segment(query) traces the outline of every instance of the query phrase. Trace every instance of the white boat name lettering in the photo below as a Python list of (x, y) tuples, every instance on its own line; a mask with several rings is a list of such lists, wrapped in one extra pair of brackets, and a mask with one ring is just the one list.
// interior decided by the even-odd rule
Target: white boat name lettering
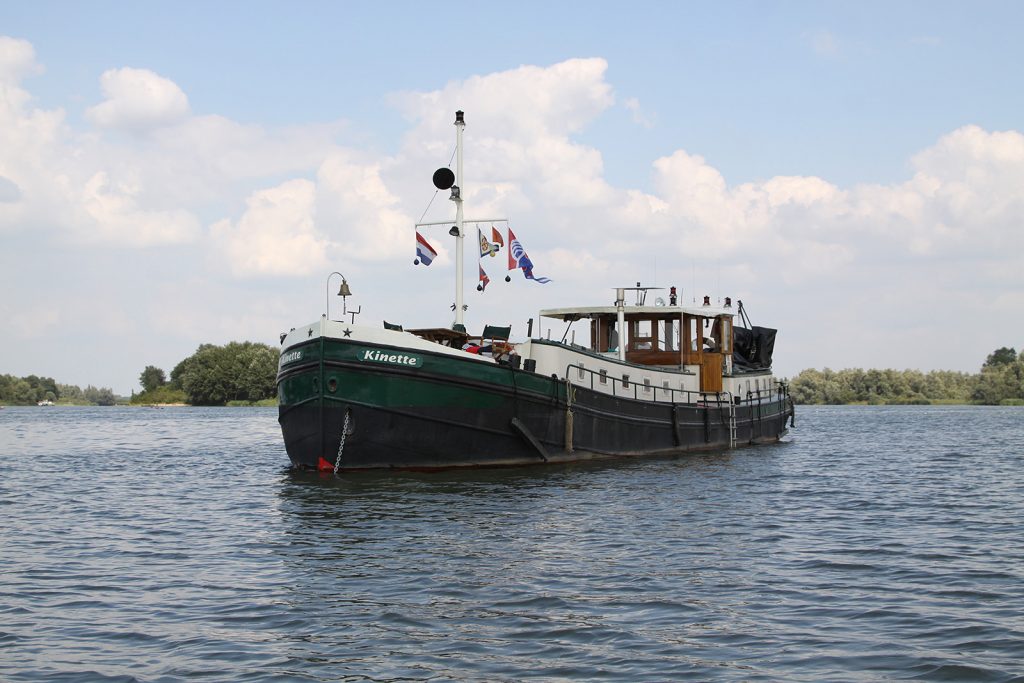
[(372, 350), (366, 349), (361, 352), (360, 360), (365, 361), (370, 361), (400, 365), (416, 367), (420, 366), (422, 361), (419, 357), (402, 354), (391, 354), (377, 350)]
[(302, 358), (302, 351), (293, 351), (288, 353), (282, 354), (280, 361), (281, 366), (282, 365), (296, 361)]

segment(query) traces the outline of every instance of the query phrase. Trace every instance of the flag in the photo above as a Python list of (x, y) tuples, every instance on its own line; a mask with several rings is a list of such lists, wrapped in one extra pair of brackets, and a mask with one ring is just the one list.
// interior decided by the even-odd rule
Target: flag
[(504, 242), (499, 231), (492, 225), (492, 241), (496, 244), (499, 249), (504, 246)]
[(533, 265), (526, 253), (524, 248), (509, 228), (508, 233), (509, 246), (508, 250), (509, 266), (509, 270), (519, 267), (523, 272), (525, 277), (542, 284), (550, 283), (550, 279), (545, 277), (535, 277), (533, 274)]
[(478, 264), (479, 272), (479, 283), (477, 289), (482, 292), (485, 291), (486, 286), (490, 282), (489, 278), (483, 269), (481, 265)]
[[(511, 271), (517, 268), (517, 261), (513, 258), (512, 249), (513, 244), (519, 245), (518, 241), (512, 242), (516, 238), (509, 227), (508, 229), (508, 243), (509, 247), (507, 251), (508, 263), (508, 270)], [(506, 281), (508, 281), (508, 277), (506, 277)]]
[(416, 249), (416, 259), (413, 265), (417, 265), (421, 262), (428, 267), (438, 254), (417, 230), (416, 235), (417, 242)]
[(494, 257), (498, 250), (498, 246), (487, 241), (480, 229), (478, 227), (478, 239), (480, 247), (480, 256), (481, 258), (488, 255)]

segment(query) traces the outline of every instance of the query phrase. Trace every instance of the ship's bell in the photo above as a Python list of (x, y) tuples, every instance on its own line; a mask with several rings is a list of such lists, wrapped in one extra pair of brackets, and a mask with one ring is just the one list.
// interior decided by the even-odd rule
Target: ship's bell
[(347, 280), (343, 279), (342, 283), (339, 290), (338, 295), (342, 297), (347, 297), (352, 295), (350, 288), (347, 282)]

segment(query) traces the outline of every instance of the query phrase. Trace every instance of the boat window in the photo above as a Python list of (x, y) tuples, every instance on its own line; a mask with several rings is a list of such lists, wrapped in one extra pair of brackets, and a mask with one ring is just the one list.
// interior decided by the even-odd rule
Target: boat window
[(622, 377), (622, 384), (623, 388), (628, 388), (629, 386), (629, 375), (625, 373)]
[(653, 324), (651, 320), (634, 320), (629, 323), (630, 335), (630, 344), (629, 348), (632, 350), (653, 350), (653, 341), (652, 334)]
[(669, 389), (670, 388), (670, 384), (669, 380), (664, 380), (663, 382), (663, 386), (665, 389)]
[(651, 390), (651, 382), (649, 378), (644, 378), (643, 383), (644, 381), (644, 391), (646, 392), (650, 392)]
[(603, 369), (599, 371), (599, 375), (600, 383), (603, 384), (607, 384), (607, 371)]
[(583, 363), (580, 363), (578, 367), (578, 375), (579, 379), (583, 379), (584, 377), (584, 371), (585, 371)]
[(671, 350), (671, 338), (672, 334), (671, 327), (671, 322), (662, 321), (656, 324), (657, 349), (661, 351)]
[(695, 317), (688, 317), (687, 334), (687, 339), (690, 348), (686, 350), (694, 352), (699, 351), (698, 342), (700, 336), (701, 330), (699, 326), (699, 320)]

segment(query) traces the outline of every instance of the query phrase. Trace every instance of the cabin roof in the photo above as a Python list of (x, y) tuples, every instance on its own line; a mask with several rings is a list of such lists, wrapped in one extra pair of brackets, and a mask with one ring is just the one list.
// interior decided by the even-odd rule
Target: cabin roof
[[(628, 305), (624, 307), (626, 320), (632, 317), (678, 318), (682, 314), (707, 317), (715, 317), (721, 315), (735, 316), (737, 309), (709, 306), (644, 306)], [(575, 307), (540, 310), (541, 317), (560, 319), (566, 321), (574, 319), (597, 318), (608, 316), (617, 317), (618, 308), (612, 306), (582, 307)]]

